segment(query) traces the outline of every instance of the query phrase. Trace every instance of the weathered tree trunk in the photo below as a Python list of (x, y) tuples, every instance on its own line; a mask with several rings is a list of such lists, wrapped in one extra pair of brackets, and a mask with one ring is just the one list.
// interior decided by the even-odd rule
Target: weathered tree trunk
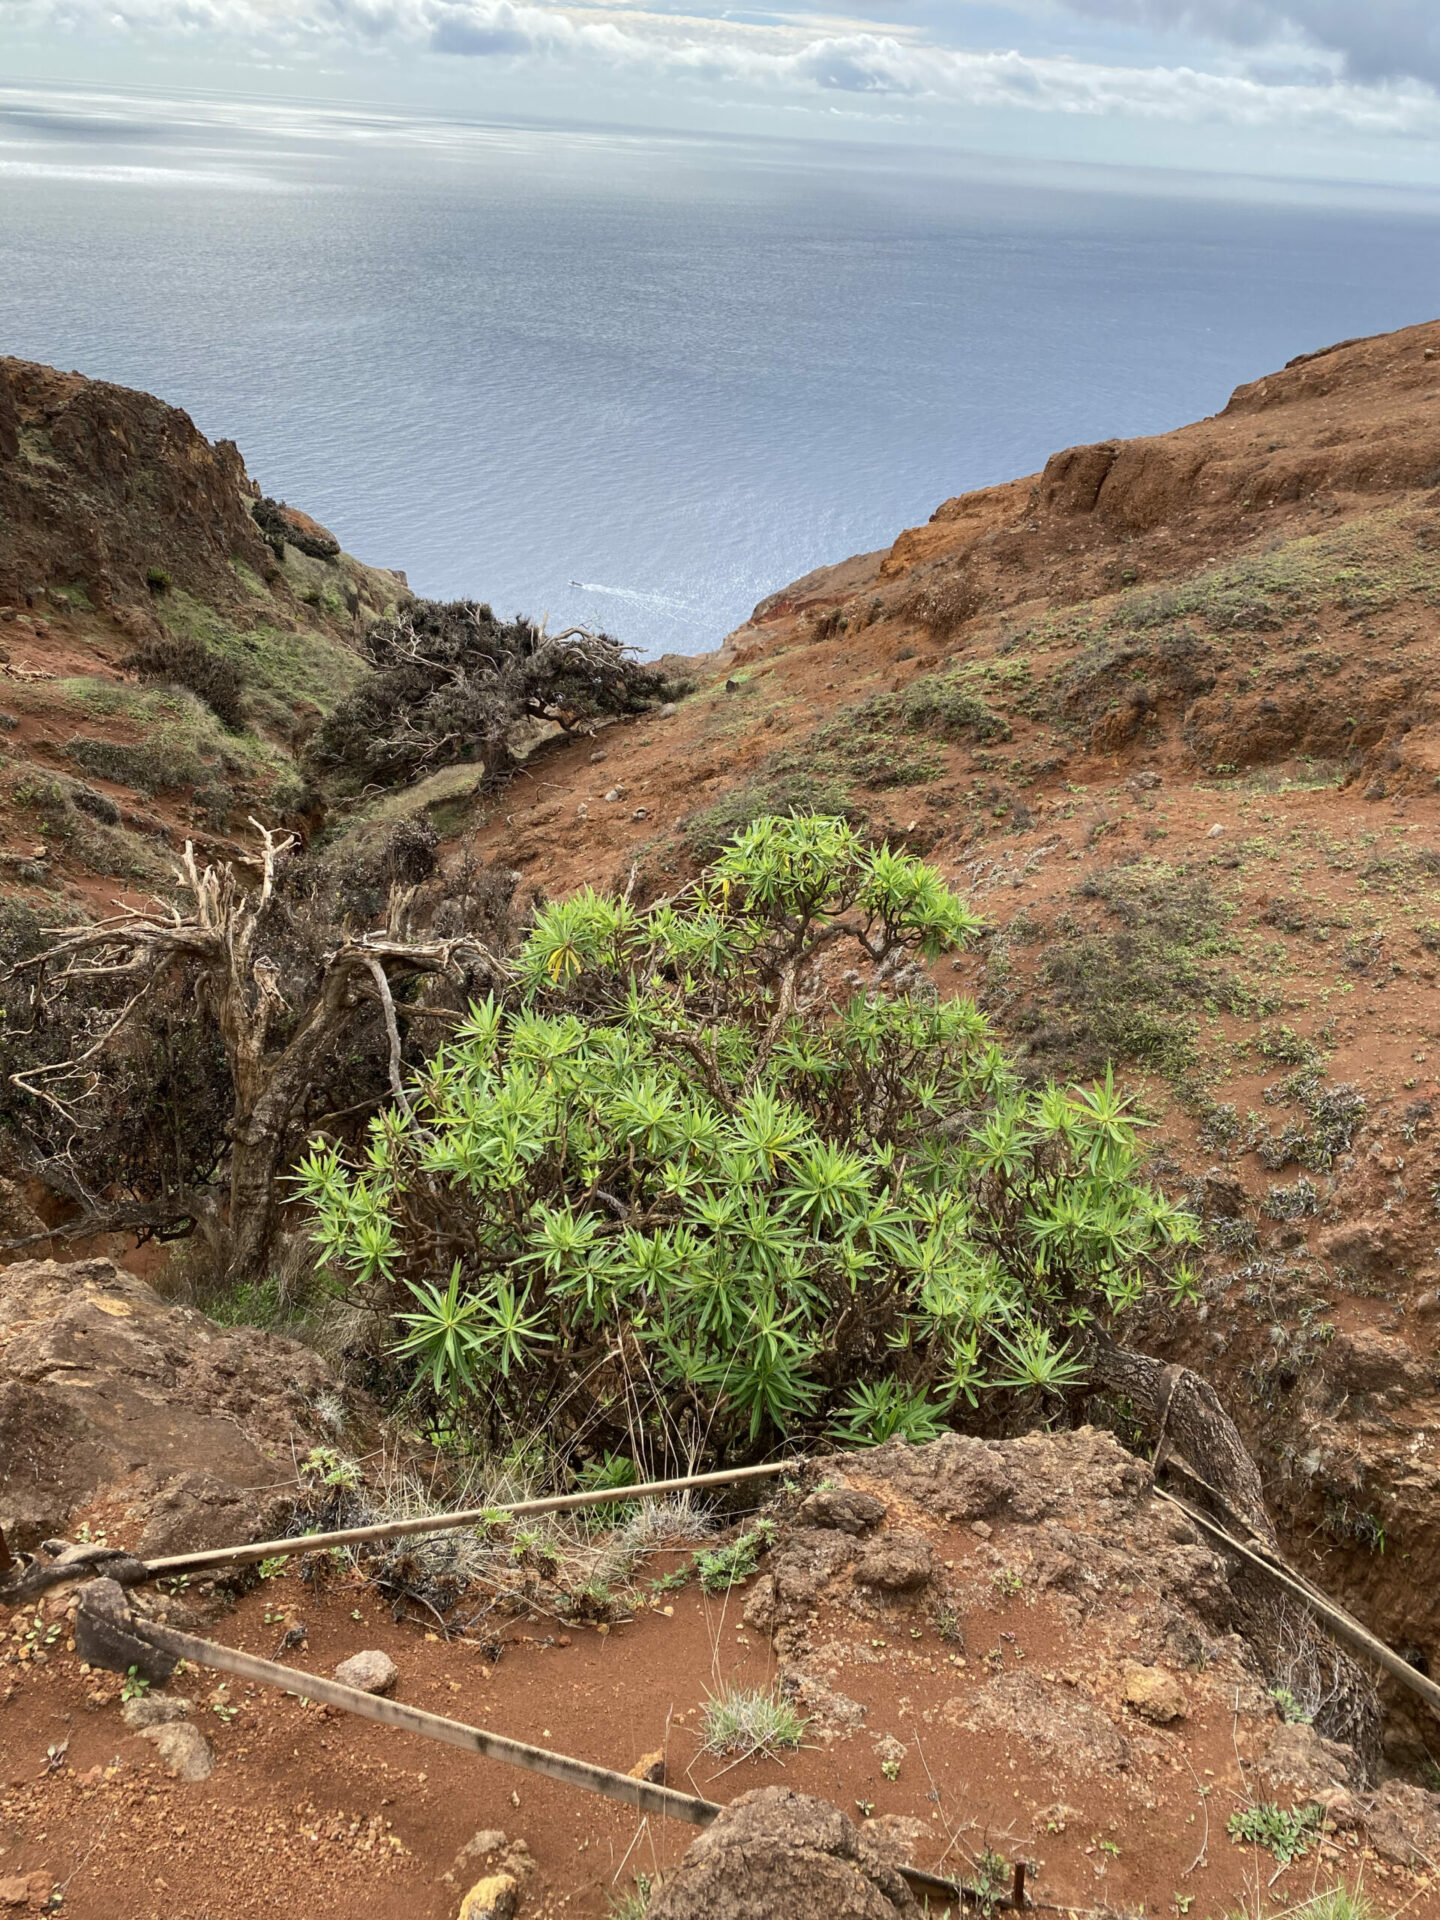
[(1127, 1397), (1163, 1452), (1179, 1459), (1222, 1506), (1225, 1519), (1243, 1534), (1247, 1529), (1269, 1548), (1279, 1549), (1275, 1529), (1266, 1510), (1260, 1473), (1240, 1434), (1208, 1382), (1187, 1367), (1168, 1365), (1148, 1355), (1117, 1346), (1101, 1335), (1094, 1340), (1089, 1357), (1095, 1382)]
[[(253, 1019), (246, 1023), (244, 998), (237, 994), (231, 1004), (231, 1022), (221, 1015), (237, 1094), (237, 1106), (233, 1122), (229, 1194), (229, 1275), (238, 1280), (257, 1277), (269, 1256), (280, 1216), (279, 1176), (294, 1117), (301, 1107), (319, 1055), (341, 1026), (354, 1003), (355, 976), (360, 963), (342, 956), (328, 971), (319, 996), (307, 1018), (282, 1051), (267, 1057), (263, 1053), (264, 1023)], [(229, 1027), (243, 1035), (244, 1044), (231, 1044)]]

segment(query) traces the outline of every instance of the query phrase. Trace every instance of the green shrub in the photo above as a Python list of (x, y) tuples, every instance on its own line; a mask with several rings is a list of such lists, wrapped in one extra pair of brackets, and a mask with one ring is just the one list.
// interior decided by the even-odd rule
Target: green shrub
[(152, 565), (146, 568), (146, 584), (152, 594), (159, 595), (169, 591), (172, 584), (171, 576), (166, 570), (156, 565)]
[(1229, 1816), (1225, 1829), (1237, 1843), (1247, 1843), (1266, 1848), (1284, 1865), (1299, 1855), (1306, 1854), (1323, 1818), (1322, 1809), (1314, 1803), (1283, 1810), (1275, 1803), (1260, 1803)]
[(277, 559), (284, 561), (284, 548), (287, 543), (306, 555), (327, 562), (335, 562), (341, 551), (339, 542), (321, 530), (309, 531), (288, 516), (285, 503), (266, 497), (251, 504), (251, 514)]
[(491, 775), (511, 772), (515, 763), (508, 741), (517, 720), (555, 721), (568, 731), (606, 715), (639, 713), (661, 701), (669, 687), (661, 675), (608, 635), (573, 628), (552, 637), (528, 618), (500, 622), (487, 604), (415, 600), (370, 627), (363, 640), (364, 655), (375, 670), (333, 709), (312, 745), (316, 762), (370, 782), (396, 783), (462, 760), (479, 760)]
[(839, 1008), (807, 987), (819, 956), (849, 938), (877, 961), (939, 954), (978, 924), (931, 870), (907, 854), (867, 850), (850, 827), (828, 818), (769, 819), (755, 822), (682, 899), (643, 911), (587, 891), (542, 910), (519, 956), (514, 1004), (479, 1003), (413, 1086), (412, 1110), (382, 1114), (358, 1165), (318, 1143), (300, 1170), (324, 1263), (396, 1310), (403, 1353), (439, 1399), (510, 1422), (540, 1417), (561, 1385), (577, 1423), (640, 1391), (722, 1443), (749, 1445), (823, 1422), (881, 1370), (942, 1401), (992, 1385), (1037, 1396), (1074, 1383), (1076, 1336), (1134, 1306), (1153, 1282), (1184, 1298), (1194, 1287), (1183, 1253), (1196, 1224), (1136, 1179), (1137, 1129), (1114, 1089), (1023, 1091), (973, 1002), (857, 995)]
[(238, 667), (191, 636), (168, 631), (143, 641), (126, 663), (144, 684), (171, 684), (188, 689), (205, 702), (224, 726), (238, 732), (245, 723), (244, 695), (245, 677)]
[(922, 1445), (937, 1438), (945, 1426), (948, 1403), (931, 1401), (923, 1392), (891, 1377), (873, 1383), (861, 1382), (852, 1388), (838, 1416), (829, 1427), (830, 1437), (842, 1444), (858, 1447), (875, 1446), (897, 1435), (914, 1445)]
[(694, 1557), (694, 1567), (704, 1591), (711, 1594), (728, 1592), (730, 1588), (751, 1577), (757, 1570), (759, 1556), (769, 1545), (773, 1529), (769, 1523), (761, 1522), (757, 1527), (743, 1534), (727, 1546), (698, 1552)]

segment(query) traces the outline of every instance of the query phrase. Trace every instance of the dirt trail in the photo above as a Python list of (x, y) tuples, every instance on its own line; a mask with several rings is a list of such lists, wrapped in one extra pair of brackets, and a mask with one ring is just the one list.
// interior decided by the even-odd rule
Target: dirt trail
[[(317, 1595), (288, 1572), (262, 1581), (215, 1630), (226, 1642), (272, 1658), (288, 1628), (304, 1621), (307, 1639), (285, 1658), (321, 1674), (361, 1646), (386, 1650), (400, 1669), (399, 1699), (623, 1769), (663, 1749), (670, 1782), (723, 1801), (750, 1787), (779, 1781), (836, 1802), (879, 1833), (898, 1824), (916, 1865), (975, 1877), (984, 1854), (1030, 1860), (1037, 1897), (1076, 1907), (1225, 1914), (1274, 1877), (1271, 1899), (1359, 1878), (1418, 1915), (1440, 1912), (1429, 1869), (1408, 1872), (1355, 1829), (1312, 1835), (1312, 1851), (1288, 1867), (1225, 1836), (1226, 1818), (1259, 1798), (1302, 1803), (1316, 1790), (1271, 1783), (1287, 1730), (1222, 1631), (1225, 1603), (1201, 1547), (1180, 1542), (1109, 1437), (1080, 1435), (1005, 1455), (1026, 1520), (990, 1499), (994, 1522), (947, 1523), (881, 1475), (867, 1481), (891, 1507), (877, 1544), (925, 1539), (936, 1571), (926, 1591), (891, 1594), (857, 1584), (855, 1540), (823, 1529), (784, 1529), (761, 1580), (722, 1595), (662, 1590), (608, 1629), (523, 1620), (487, 1625), (450, 1644), (415, 1626), (396, 1626), (374, 1592), (344, 1578)], [(664, 1871), (693, 1836), (592, 1797), (297, 1700), (197, 1672), (176, 1677), (217, 1757), (212, 1777), (192, 1786), (166, 1780), (152, 1746), (121, 1725), (117, 1679), (81, 1672), (63, 1650), (63, 1628), (44, 1663), (13, 1658), (0, 1673), (0, 1877), (41, 1872), (64, 1885), (66, 1913), (140, 1920), (271, 1908), (447, 1920), (465, 1886), (444, 1876), (477, 1829), (524, 1839), (534, 1863), (524, 1914), (602, 1916), (635, 1873)], [(717, 1759), (698, 1751), (706, 1697), (728, 1685), (765, 1686), (783, 1678), (809, 1722), (802, 1749), (779, 1762)], [(1124, 1702), (1137, 1670), (1175, 1689), (1174, 1718), (1159, 1724)], [(1163, 1537), (1192, 1579), (1167, 1583), (1148, 1543)], [(789, 1595), (791, 1630), (776, 1637), (755, 1620)], [(1186, 1633), (1210, 1647), (1198, 1668), (1175, 1655)], [(670, 1553), (649, 1562), (647, 1583), (683, 1561)], [(1210, 1580), (1207, 1623), (1186, 1598)], [(1056, 1552), (1056, 1525), (1064, 1526), (1079, 1558)], [(45, 1755), (69, 1741), (53, 1772)]]

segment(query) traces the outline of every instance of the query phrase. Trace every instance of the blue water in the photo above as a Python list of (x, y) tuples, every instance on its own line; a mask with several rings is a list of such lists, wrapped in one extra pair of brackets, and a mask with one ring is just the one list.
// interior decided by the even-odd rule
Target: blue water
[(605, 626), (649, 652), (714, 645), (763, 594), (812, 567), (885, 543), (956, 491), (1033, 470), (1058, 446), (1164, 429), (1220, 408), (1234, 385), (1333, 339), (1406, 325), (1440, 313), (1440, 204), (1391, 196), (1005, 168), (952, 156), (403, 119), (388, 115), (13, 90), (0, 93), (0, 349), (152, 390), (186, 407), (207, 434), (234, 437), (265, 490), (307, 507), (364, 559), (404, 567), (417, 590)]

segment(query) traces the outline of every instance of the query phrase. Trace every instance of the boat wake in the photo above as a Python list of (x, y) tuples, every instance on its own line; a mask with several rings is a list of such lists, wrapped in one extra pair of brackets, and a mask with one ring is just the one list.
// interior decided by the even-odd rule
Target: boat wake
[(595, 583), (590, 583), (572, 579), (569, 583), (571, 587), (587, 592), (616, 597), (629, 602), (666, 608), (688, 613), (698, 611), (693, 603), (661, 594)]

